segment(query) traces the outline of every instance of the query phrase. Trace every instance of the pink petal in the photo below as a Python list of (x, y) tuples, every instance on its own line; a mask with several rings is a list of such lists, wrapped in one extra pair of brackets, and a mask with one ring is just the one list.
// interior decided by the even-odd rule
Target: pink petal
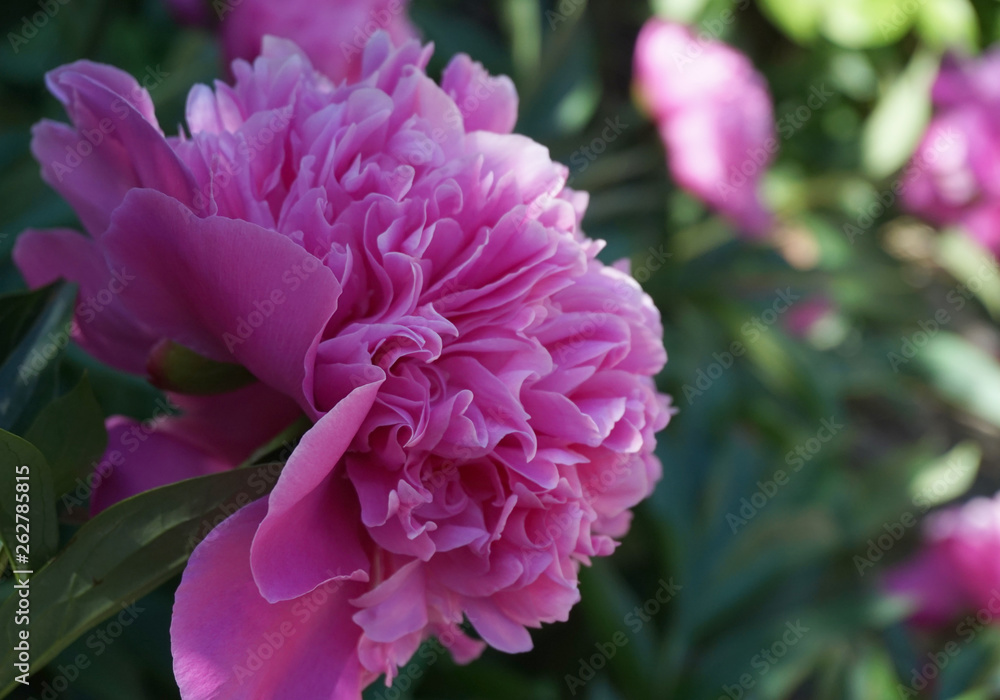
[(458, 54), (452, 58), (442, 74), (441, 87), (455, 102), (463, 116), (466, 131), (482, 130), (505, 134), (511, 133), (517, 120), (518, 98), (513, 82), (506, 76), (490, 76), (480, 63), (472, 61), (467, 54)]
[[(43, 167), (45, 179), (78, 210), (88, 231), (97, 238), (105, 230), (114, 207), (129, 187), (149, 187), (168, 194), (185, 203), (190, 202), (197, 189), (193, 177), (168, 144), (156, 121), (150, 96), (130, 75), (112, 67), (83, 60), (52, 70), (45, 78), (49, 89), (64, 105), (78, 133), (41, 124), (36, 134), (32, 150)], [(74, 160), (65, 149), (67, 145), (80, 157)]]
[(259, 500), (242, 509), (221, 524), (193, 552), (176, 595), (171, 632), (175, 674), (184, 700), (245, 700), (271, 698), (299, 698), (313, 700), (359, 700), (362, 682), (357, 652), (361, 631), (350, 619), (355, 609), (347, 601), (363, 592), (362, 584), (335, 581), (298, 600), (270, 604), (260, 596), (250, 570), (250, 543), (267, 509), (267, 500)]
[(265, 444), (294, 422), (302, 413), (294, 401), (263, 384), (255, 383), (234, 391), (221, 394), (200, 396), (170, 394), (170, 401), (182, 411), (181, 415), (167, 419), (158, 426), (160, 430), (222, 457), (235, 466), (246, 460), (257, 449)]
[(127, 195), (102, 242), (106, 244), (112, 264), (133, 269), (137, 279), (122, 293), (125, 303), (159, 333), (214, 359), (242, 364), (264, 383), (294, 398), (309, 411), (313, 392), (306, 386), (319, 337), (336, 306), (340, 288), (332, 272), (306, 251), (282, 235), (247, 222), (217, 217), (197, 218), (175, 200), (152, 190), (134, 190)]
[(511, 620), (498, 609), (496, 605), (486, 599), (467, 598), (464, 602), (464, 609), (469, 620), (479, 634), (490, 646), (507, 653), (519, 653), (531, 650), (533, 646), (529, 632), (521, 625)]
[(26, 230), (17, 240), (13, 252), (13, 259), (30, 287), (40, 287), (62, 278), (77, 284), (80, 288), (76, 311), (76, 330), (74, 337), (82, 346), (99, 359), (122, 370), (144, 375), (148, 355), (158, 339), (142, 326), (125, 307), (119, 293), (130, 284), (134, 276), (128, 267), (109, 268), (99, 247), (91, 238), (68, 229)]
[(337, 465), (372, 405), (381, 381), (358, 387), (341, 401), (305, 434), (287, 463), (269, 500), (268, 514), (254, 539), (251, 558), (254, 575), (263, 596), (273, 602), (300, 596), (326, 581), (337, 578), (367, 581), (369, 564), (362, 540), (360, 509), (354, 488)]
[(144, 424), (119, 416), (108, 420), (108, 446), (100, 468), (96, 472), (90, 507), (92, 516), (124, 499), (145, 491), (182, 480), (230, 469), (230, 464), (171, 436), (161, 433)]

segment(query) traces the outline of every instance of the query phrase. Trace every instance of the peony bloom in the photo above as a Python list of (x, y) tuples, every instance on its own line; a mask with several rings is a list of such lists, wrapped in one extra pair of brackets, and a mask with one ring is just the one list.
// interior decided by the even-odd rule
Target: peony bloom
[(1000, 493), (991, 498), (978, 497), (960, 506), (938, 512), (928, 517), (924, 527), (924, 549), (910, 561), (898, 567), (886, 576), (885, 587), (889, 592), (909, 598), (916, 604), (912, 620), (918, 624), (936, 626), (948, 623), (964, 610), (976, 610), (990, 607), (992, 601), (1000, 595)]
[[(394, 50), (388, 35), (378, 34), (365, 48), (358, 80), (334, 85), (290, 42), (268, 38), (255, 63), (234, 63), (235, 84), (193, 88), (186, 108), (189, 134), (163, 136), (146, 95), (128, 75), (84, 61), (56, 70), (48, 79), (74, 125), (40, 124), (33, 145), (46, 179), (75, 206), (91, 238), (58, 231), (90, 250), (95, 282), (123, 269), (133, 278), (117, 292), (115, 312), (84, 338), (137, 369), (149, 364), (150, 349), (172, 341), (215, 361), (241, 364), (260, 382), (247, 388), (288, 397), (313, 423), (290, 457), (271, 495), (235, 513), (197, 547), (178, 590), (171, 633), (176, 674), (184, 700), (235, 698), (359, 698), (360, 690), (384, 672), (390, 680), (424, 640), (435, 635), (460, 663), (476, 658), (486, 644), (511, 653), (531, 648), (528, 629), (566, 618), (579, 596), (576, 571), (592, 557), (609, 555), (630, 526), (630, 509), (649, 495), (661, 472), (653, 434), (667, 424), (671, 407), (651, 380), (666, 361), (658, 312), (623, 265), (606, 266), (595, 258), (602, 246), (580, 232), (587, 196), (565, 188), (568, 172), (533, 141), (512, 133), (517, 96), (509, 79), (491, 77), (464, 55), (451, 60), (438, 87), (423, 71), (430, 54), (415, 41)], [(48, 267), (49, 276), (82, 277), (79, 258), (32, 247), (33, 232), (17, 246), (18, 265)], [(72, 169), (61, 161), (96, 129), (104, 136)], [(194, 414), (175, 438), (205, 437)], [(111, 333), (136, 340), (124, 349), (103, 340)], [(470, 638), (459, 626), (466, 618), (482, 640)]]
[(182, 22), (216, 27), (221, 39), (223, 53), (227, 64), (236, 59), (251, 61), (260, 53), (264, 36), (273, 35), (294, 41), (305, 53), (316, 68), (334, 81), (357, 79), (361, 72), (361, 54), (368, 40), (375, 32), (386, 31), (397, 45), (417, 36), (417, 31), (410, 22), (407, 13), (407, 0), (169, 0), (174, 15)]
[(937, 111), (904, 175), (903, 202), (907, 209), (937, 225), (960, 225), (984, 246), (1000, 254), (1000, 86), (1000, 49), (995, 49), (979, 59), (967, 60), (945, 57), (931, 94)]
[(747, 233), (761, 235), (772, 226), (772, 215), (760, 201), (758, 184), (778, 148), (771, 103), (766, 82), (745, 56), (722, 42), (699, 39), (689, 27), (654, 18), (648, 21), (639, 34), (634, 56), (634, 83), (638, 99), (656, 123), (668, 154), (671, 173), (681, 186), (720, 212)]

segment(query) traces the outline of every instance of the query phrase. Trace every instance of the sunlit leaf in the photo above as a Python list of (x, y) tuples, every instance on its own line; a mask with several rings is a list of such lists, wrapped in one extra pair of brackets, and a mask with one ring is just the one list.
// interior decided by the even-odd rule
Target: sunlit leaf
[(937, 70), (937, 58), (927, 52), (917, 52), (908, 66), (885, 91), (864, 126), (861, 143), (863, 164), (866, 171), (874, 177), (879, 178), (887, 176), (901, 167), (911, 155), (917, 145), (930, 117), (930, 87)]

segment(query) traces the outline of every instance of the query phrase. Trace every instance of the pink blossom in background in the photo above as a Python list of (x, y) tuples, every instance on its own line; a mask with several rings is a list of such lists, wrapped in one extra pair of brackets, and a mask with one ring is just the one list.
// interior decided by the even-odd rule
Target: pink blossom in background
[(638, 99), (656, 123), (667, 151), (671, 174), (680, 185), (721, 213), (748, 234), (762, 235), (769, 231), (774, 219), (758, 195), (759, 182), (778, 149), (771, 102), (766, 82), (744, 55), (722, 42), (697, 38), (690, 27), (654, 18), (646, 23), (638, 37), (634, 60), (634, 81)]
[[(177, 21), (185, 24), (210, 26), (216, 13), (213, 9), (212, 0), (166, 0), (171, 12)], [(231, 0), (225, 4), (234, 4)]]
[(994, 49), (980, 58), (962, 59), (949, 56), (944, 59), (932, 92), (935, 114), (904, 177), (903, 202), (908, 210), (938, 226), (961, 225), (980, 243), (995, 253), (1000, 252), (1000, 111), (1000, 49)]
[(931, 514), (925, 522), (923, 549), (911, 560), (894, 569), (886, 576), (885, 587), (891, 593), (909, 598), (915, 605), (913, 620), (918, 624), (939, 626), (954, 620), (959, 613), (986, 608), (994, 601), (1000, 601), (1000, 493), (990, 498), (978, 497), (962, 505)]
[(784, 320), (785, 326), (790, 334), (799, 338), (804, 338), (810, 335), (818, 323), (833, 313), (835, 308), (832, 302), (827, 298), (820, 296), (807, 299), (789, 309)]
[(302, 49), (316, 68), (333, 80), (355, 79), (360, 75), (362, 51), (369, 38), (377, 31), (387, 32), (396, 46), (418, 35), (407, 14), (409, 0), (214, 0), (168, 0), (178, 21), (212, 27), (219, 33), (226, 65), (237, 59), (252, 61), (260, 53), (264, 36), (271, 35), (292, 40)]
[[(294, 43), (269, 38), (255, 63), (235, 62), (234, 85), (196, 86), (188, 96), (187, 134), (166, 138), (157, 124), (148, 96), (130, 76), (109, 67), (80, 61), (50, 73), (49, 83), (74, 125), (45, 122), (36, 127), (33, 148), (48, 182), (74, 206), (90, 236), (65, 231), (28, 233), (14, 253), (21, 270), (99, 285), (121, 270), (132, 277), (116, 294), (113, 311), (82, 324), (81, 342), (121, 368), (142, 371), (152, 349), (168, 338), (211, 359), (243, 365), (261, 382), (242, 390), (287, 397), (314, 422), (291, 455), (272, 494), (233, 515), (198, 546), (178, 590), (171, 633), (176, 676), (185, 700), (235, 698), (360, 698), (360, 690), (384, 672), (390, 680), (426, 638), (436, 635), (463, 664), (479, 655), (486, 644), (510, 653), (531, 649), (530, 628), (565, 619), (579, 598), (577, 571), (593, 557), (609, 555), (629, 528), (632, 507), (650, 494), (661, 472), (653, 434), (667, 424), (672, 409), (651, 379), (666, 363), (659, 313), (622, 264), (607, 267), (595, 258), (602, 246), (579, 229), (588, 197), (565, 187), (568, 171), (532, 140), (512, 133), (518, 99), (510, 79), (492, 77), (465, 56), (451, 60), (438, 87), (423, 71), (431, 52), (414, 41), (395, 49), (388, 35), (379, 33), (365, 48), (359, 78), (338, 85), (316, 71)], [(222, 468), (245, 450), (240, 434), (221, 456), (209, 435), (230, 429), (210, 422), (225, 415), (200, 400), (237, 401), (227, 396), (193, 399), (186, 415), (163, 426), (163, 453), (201, 449), (203, 470)], [(115, 125), (94, 152), (69, 167), (65, 150), (102, 123)], [(278, 635), (284, 639), (261, 668), (248, 663), (248, 652)], [(67, 246), (42, 249), (32, 240), (55, 235)], [(458, 625), (467, 618), (483, 641), (468, 638)], [(254, 402), (246, 398), (247, 425), (261, 417)], [(142, 473), (129, 483), (146, 488)]]

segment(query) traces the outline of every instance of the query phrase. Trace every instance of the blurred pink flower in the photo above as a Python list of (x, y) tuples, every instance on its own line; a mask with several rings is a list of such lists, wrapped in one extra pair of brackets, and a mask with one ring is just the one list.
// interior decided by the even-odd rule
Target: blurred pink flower
[(977, 59), (960, 59), (950, 56), (945, 58), (933, 88), (932, 95), (936, 113), (904, 175), (902, 202), (908, 210), (936, 225), (958, 225), (963, 227), (977, 240), (995, 253), (1000, 252), (1000, 115), (1000, 48)]
[(759, 235), (767, 232), (772, 224), (772, 215), (761, 202), (758, 192), (759, 182), (778, 149), (771, 101), (765, 81), (745, 56), (722, 42), (699, 38), (686, 26), (655, 18), (648, 21), (638, 36), (634, 61), (634, 81), (639, 100), (655, 121), (668, 154), (671, 173), (680, 185), (719, 211), (747, 233)]
[(913, 559), (896, 568), (886, 576), (885, 587), (889, 592), (909, 598), (916, 604), (912, 619), (919, 624), (938, 626), (953, 620), (961, 611), (987, 608), (1000, 593), (1000, 493), (991, 498), (978, 497), (960, 506), (940, 511), (928, 517), (924, 527), (924, 548)]
[(174, 14), (180, 22), (214, 27), (220, 36), (226, 65), (237, 58), (251, 61), (259, 55), (265, 34), (293, 40), (305, 53), (316, 68), (333, 80), (355, 79), (360, 75), (362, 51), (369, 38), (378, 31), (387, 31), (396, 46), (418, 35), (407, 14), (409, 0), (168, 0)]
[(819, 322), (834, 311), (834, 306), (830, 300), (824, 297), (814, 297), (803, 301), (790, 309), (785, 318), (785, 325), (789, 333), (799, 338), (806, 338)]
[[(215, 13), (212, 8), (212, 0), (166, 0), (171, 12), (177, 20), (182, 23), (196, 25), (211, 25), (213, 16)], [(227, 4), (232, 4), (238, 0), (230, 0)]]
[[(314, 422), (292, 454), (270, 496), (239, 511), (198, 545), (177, 594), (172, 631), (176, 675), (185, 700), (232, 698), (352, 698), (382, 672), (390, 679), (424, 639), (437, 635), (460, 663), (474, 659), (484, 647), (458, 627), (466, 617), (486, 643), (509, 653), (531, 648), (528, 629), (566, 618), (579, 597), (577, 571), (594, 556), (609, 555), (629, 527), (632, 507), (649, 495), (661, 473), (653, 434), (667, 424), (671, 408), (652, 380), (666, 360), (658, 311), (621, 264), (607, 267), (595, 258), (602, 245), (585, 237), (580, 228), (588, 197), (565, 188), (568, 172), (532, 140), (512, 133), (518, 99), (509, 78), (493, 78), (464, 55), (451, 60), (438, 87), (424, 72), (431, 51), (412, 41), (397, 49), (380, 33), (366, 46), (359, 79), (335, 86), (292, 43), (269, 38), (255, 63), (234, 63), (235, 85), (195, 86), (187, 103), (189, 135), (163, 136), (147, 95), (131, 77), (112, 68), (81, 61), (50, 73), (49, 86), (66, 107), (74, 126), (45, 122), (36, 127), (33, 147), (47, 181), (73, 204), (91, 237), (65, 231), (28, 233), (14, 252), (19, 265), (46, 278), (62, 276), (96, 287), (115, 273), (129, 275), (104, 312), (84, 324), (83, 343), (121, 368), (142, 371), (152, 350), (167, 338), (214, 360), (242, 364), (262, 383), (248, 388), (287, 396)], [(176, 459), (185, 446), (203, 450), (205, 471), (221, 468), (208, 429), (225, 432), (225, 410), (195, 403), (185, 425), (169, 424), (159, 449)], [(68, 246), (47, 248), (32, 242), (53, 235)], [(63, 162), (83, 142), (91, 144), (86, 157)], [(224, 424), (211, 427), (197, 419), (206, 411)]]

